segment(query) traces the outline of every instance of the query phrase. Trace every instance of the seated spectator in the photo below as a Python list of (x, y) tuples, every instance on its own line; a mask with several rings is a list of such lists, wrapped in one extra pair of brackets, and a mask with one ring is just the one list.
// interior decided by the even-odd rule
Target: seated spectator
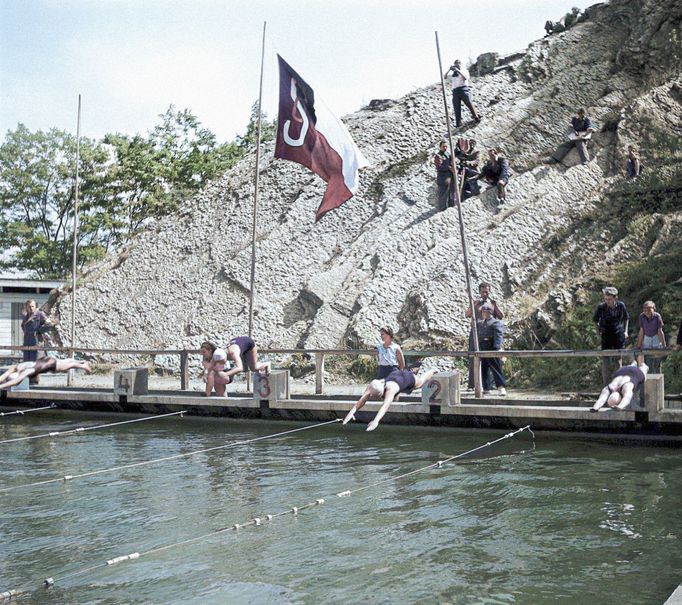
[(547, 20), (545, 23), (544, 28), (546, 32), (546, 37), (551, 35), (554, 31), (554, 24), (551, 20)]
[(626, 172), (629, 179), (634, 179), (641, 175), (642, 169), (642, 165), (640, 159), (639, 153), (636, 147), (631, 144), (628, 148), (628, 158), (626, 164)]
[[(643, 306), (643, 311), (639, 317), (639, 332), (637, 342), (637, 349), (658, 349), (666, 347), (665, 336), (663, 332), (663, 321), (661, 315), (655, 311), (655, 303), (652, 301), (646, 301)], [(661, 357), (645, 357), (645, 363), (649, 366), (652, 373), (660, 373), (661, 361)]]
[(457, 144), (455, 154), (458, 164), (459, 175), (461, 179), (462, 201), (479, 194), (480, 190), (478, 183), (479, 174), (478, 170), (480, 159), (480, 153), (476, 148), (476, 143), (475, 139), (471, 139), (459, 138)]
[(591, 409), (592, 412), (596, 412), (606, 404), (613, 409), (623, 410), (630, 405), (634, 392), (639, 385), (644, 383), (649, 369), (645, 363), (642, 355), (640, 354), (635, 362), (629, 365), (620, 368), (613, 372), (611, 381), (602, 390), (599, 397), (594, 405)]
[(572, 131), (568, 136), (575, 144), (583, 164), (589, 162), (590, 159), (587, 147), (587, 141), (591, 139), (593, 131), (593, 127), (589, 117), (587, 117), (585, 108), (578, 109), (577, 115), (571, 119)]
[(439, 150), (434, 157), (434, 162), (437, 173), (437, 201), (439, 210), (443, 210), (454, 206), (454, 190), (453, 186), (452, 161), (451, 155), (448, 150), (446, 141), (441, 141), (439, 145)]
[(401, 347), (394, 340), (394, 334), (391, 328), (385, 326), (380, 328), (380, 336), (381, 340), (377, 344), (377, 353), (379, 365), (375, 379), (385, 379), (393, 370), (401, 370), (405, 368), (405, 362)]
[(498, 150), (493, 148), (488, 151), (489, 158), (481, 172), (482, 178), (491, 184), (497, 186), (497, 202), (501, 204), (505, 202), (506, 198), (506, 186), (509, 180), (511, 173), (509, 162)]

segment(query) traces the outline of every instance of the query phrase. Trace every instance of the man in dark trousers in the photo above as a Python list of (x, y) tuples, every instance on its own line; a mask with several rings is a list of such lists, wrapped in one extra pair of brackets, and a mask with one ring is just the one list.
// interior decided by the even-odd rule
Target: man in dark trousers
[[(479, 285), (479, 298), (473, 301), (476, 321), (482, 320), (482, 316), (480, 312), (481, 306), (486, 302), (492, 305), (493, 310), (492, 315), (496, 320), (502, 320), (504, 316), (502, 311), (494, 300), (490, 298), (491, 284), (487, 282), (481, 282)], [(473, 358), (469, 358), (469, 365), (468, 388), (473, 390), (474, 384), (473, 366), (474, 368)], [(473, 345), (473, 332), (470, 332), (469, 343), (469, 351), (474, 350)], [(472, 314), (471, 308), (468, 308), (464, 315), (468, 318), (471, 318)]]
[(439, 210), (444, 210), (450, 207), (454, 206), (454, 196), (452, 166), (452, 158), (447, 148), (447, 142), (441, 141), (439, 145), (439, 150), (434, 157), (434, 162), (437, 172), (437, 200)]
[[(627, 338), (629, 321), (629, 315), (625, 304), (617, 299), (618, 291), (615, 287), (610, 286), (603, 289), (604, 302), (600, 303), (594, 313), (593, 320), (601, 337), (601, 350), (609, 350), (624, 349)], [(602, 357), (602, 376), (604, 385), (608, 384), (616, 365), (620, 368), (620, 362), (616, 363), (613, 358)]]
[(457, 58), (453, 64), (444, 75), (445, 79), (452, 72), (452, 81), (453, 107), (455, 115), (456, 127), (460, 127), (462, 123), (461, 108), (462, 101), (466, 105), (472, 115), (473, 119), (477, 122), (481, 119), (473, 105), (470, 84), (470, 75), (468, 71), (461, 66), (461, 61)]
[[(493, 318), (494, 307), (490, 302), (485, 302), (480, 306), (481, 320), (477, 322), (477, 327), (479, 342), (480, 351), (501, 351), (503, 343), (504, 325), (500, 320)], [(500, 396), (506, 396), (506, 383), (502, 368), (502, 360), (498, 357), (494, 358), (482, 358), (481, 363), (481, 368), (484, 393), (490, 393), (492, 387), (490, 373), (491, 374)]]

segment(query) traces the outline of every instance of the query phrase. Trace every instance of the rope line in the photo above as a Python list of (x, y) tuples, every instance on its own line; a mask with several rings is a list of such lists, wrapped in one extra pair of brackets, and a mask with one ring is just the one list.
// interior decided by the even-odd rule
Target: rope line
[(23, 489), (60, 482), (64, 482), (105, 473), (139, 467), (156, 463), (163, 462), (189, 457), (208, 452), (231, 448), (267, 439), (274, 438), (334, 423), (341, 422), (341, 419), (334, 420), (325, 422), (246, 440), (239, 441), (185, 453), (144, 461), (72, 475), (67, 474), (62, 477), (13, 486), (0, 489), (0, 493), (5, 493), (21, 489)]
[[(84, 575), (89, 572), (117, 564), (126, 561), (134, 560), (178, 547), (194, 543), (231, 531), (236, 532), (243, 528), (256, 526), (260, 526), (265, 522), (270, 522), (274, 519), (288, 515), (297, 515), (302, 511), (326, 503), (326, 498), (317, 499), (297, 507), (292, 507), (273, 514), (269, 514), (254, 518), (242, 524), (237, 523), (177, 542), (156, 547), (147, 550), (114, 557), (102, 563), (64, 575), (56, 579), (52, 577), (46, 578), (41, 585), (47, 588), (55, 584), (57, 580), (61, 581)], [(529, 424), (499, 438), (462, 453), (448, 457), (435, 463), (353, 490), (347, 490), (336, 493), (336, 497), (346, 497), (380, 485), (414, 475), (420, 472), (435, 468), (440, 468), (445, 464), (494, 445), (527, 430), (536, 438)], [(30, 589), (20, 588), (0, 593), (4, 601), (8, 601), (17, 596), (30, 592)], [(341, 420), (337, 420), (312, 426), (320, 426)], [(305, 429), (297, 429), (292, 432)]]
[(0, 441), (0, 445), (10, 443), (41, 438), (50, 437), (62, 436), (116, 426), (127, 424), (140, 422), (178, 415), (182, 416), (187, 413), (184, 409), (183, 411), (152, 416), (113, 423), (98, 425), (90, 427), (80, 427), (73, 429), (62, 431), (56, 431), (43, 434), (8, 439), (6, 440)]
[(14, 415), (23, 415), (27, 413), (49, 409), (53, 409), (57, 407), (54, 403), (49, 406), (35, 408), (31, 408), (26, 410), (17, 410), (10, 412), (0, 412), (0, 417)]

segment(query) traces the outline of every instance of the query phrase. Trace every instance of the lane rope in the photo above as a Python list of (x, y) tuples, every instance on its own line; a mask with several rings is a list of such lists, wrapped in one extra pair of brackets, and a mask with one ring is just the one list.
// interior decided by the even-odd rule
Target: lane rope
[(95, 430), (151, 420), (172, 416), (180, 415), (182, 417), (187, 412), (185, 410), (177, 412), (157, 415), (136, 419), (87, 427), (79, 427), (75, 429), (71, 429), (62, 431), (55, 431), (43, 434), (34, 435), (8, 439), (0, 441), (0, 445), (17, 442), (42, 438), (62, 436), (70, 435)]
[(2, 488), (0, 489), (0, 493), (5, 493), (54, 483), (72, 481), (76, 479), (98, 475), (111, 472), (139, 467), (147, 465), (189, 457), (208, 452), (226, 449), (260, 441), (267, 439), (279, 437), (335, 423), (341, 422), (341, 419), (334, 420), (267, 435), (251, 439), (239, 441), (194, 451), (124, 465), (75, 474), (69, 474), (56, 478)]
[[(253, 518), (243, 523), (237, 523), (197, 536), (177, 542), (156, 547), (140, 552), (135, 552), (117, 556), (92, 566), (63, 575), (57, 578), (49, 577), (43, 580), (42, 587), (49, 588), (57, 582), (84, 575), (92, 571), (115, 565), (122, 562), (136, 560), (140, 558), (201, 541), (231, 531), (237, 532), (243, 528), (260, 526), (277, 518), (289, 515), (297, 516), (301, 511), (325, 504), (327, 498), (335, 498), (333, 493), (332, 495), (316, 499), (300, 506), (295, 506), (273, 514), (268, 514)], [(334, 494), (338, 498), (344, 498), (383, 484), (411, 476), (423, 471), (436, 468), (442, 468), (443, 465), (513, 437), (522, 432), (528, 430), (534, 441), (535, 437), (530, 425), (526, 425), (499, 438), (462, 453), (448, 457), (435, 463), (353, 490), (345, 490)], [(29, 588), (18, 588), (0, 593), (4, 603), (18, 596), (33, 591)], [(313, 426), (320, 426), (342, 420), (337, 420)]]
[(44, 410), (49, 409), (55, 409), (58, 407), (54, 403), (49, 406), (35, 408), (31, 408), (24, 410), (17, 410), (10, 412), (0, 412), (0, 417), (14, 415), (23, 415), (27, 413)]

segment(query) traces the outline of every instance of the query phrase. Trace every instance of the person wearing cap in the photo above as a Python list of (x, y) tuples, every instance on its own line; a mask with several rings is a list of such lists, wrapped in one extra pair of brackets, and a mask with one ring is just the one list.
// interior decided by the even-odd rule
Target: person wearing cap
[(249, 370), (253, 372), (258, 372), (268, 374), (270, 371), (270, 362), (258, 362), (258, 351), (254, 340), (247, 336), (242, 336), (231, 339), (226, 349), (226, 357), (232, 361), (233, 367), (229, 370), (223, 370), (215, 374), (228, 382), (224, 384), (229, 384), (233, 379), (236, 374)]
[[(643, 310), (639, 317), (639, 330), (636, 349), (658, 349), (667, 347), (663, 328), (664, 323), (660, 314), (656, 312), (654, 302), (649, 300), (643, 303)], [(660, 373), (661, 357), (645, 357), (645, 361), (652, 373)]]
[(634, 392), (646, 379), (649, 369), (645, 363), (643, 355), (639, 354), (633, 363), (615, 370), (612, 375), (610, 381), (602, 390), (598, 399), (590, 411), (595, 412), (599, 411), (605, 404), (612, 409), (624, 410), (630, 405)]
[(476, 122), (480, 122), (480, 117), (473, 105), (470, 84), (470, 75), (468, 70), (462, 67), (460, 59), (456, 59), (453, 64), (444, 75), (446, 79), (451, 72), (452, 74), (451, 82), (452, 88), (453, 107), (455, 115), (456, 127), (461, 127), (461, 104), (464, 103), (471, 113), (473, 118)]
[(412, 364), (409, 369), (394, 370), (384, 379), (376, 379), (371, 381), (360, 398), (354, 405), (343, 420), (344, 425), (355, 418), (355, 413), (371, 398), (383, 398), (383, 402), (373, 421), (369, 423), (366, 431), (374, 431), (392, 403), (402, 393), (410, 393), (414, 390), (420, 388), (429, 381), (437, 370), (431, 370), (419, 375), (414, 374), (414, 370), (418, 370), (420, 364)]
[[(490, 298), (491, 284), (487, 282), (481, 282), (479, 285), (479, 298), (473, 301), (476, 321), (483, 319), (480, 312), (481, 306), (487, 302), (492, 305), (493, 309), (492, 315), (495, 319), (502, 320), (504, 316), (496, 301)], [(468, 384), (468, 388), (473, 390), (474, 386), (473, 359), (471, 356), (469, 359)], [(469, 351), (474, 351), (473, 336), (473, 327), (469, 336)], [(466, 318), (471, 318), (472, 314), (472, 310), (470, 306), (465, 312)]]
[[(479, 347), (481, 351), (501, 351), (503, 343), (504, 324), (493, 316), (494, 308), (490, 302), (486, 302), (481, 305), (480, 310), (481, 318), (477, 323), (477, 327), (479, 343)], [(500, 357), (492, 358), (481, 358), (481, 369), (484, 394), (490, 393), (492, 389), (491, 379), (491, 375), (500, 396), (506, 396), (506, 383), (502, 368), (502, 361)]]
[[(628, 333), (629, 315), (625, 304), (617, 299), (618, 291), (615, 287), (610, 286), (603, 289), (603, 302), (599, 304), (594, 314), (593, 318), (601, 338), (601, 350), (614, 350), (624, 348)], [(602, 357), (602, 376), (604, 385), (609, 383), (614, 363), (610, 357)]]
[(233, 379), (227, 376), (225, 370), (227, 362), (227, 352), (223, 349), (219, 348), (215, 348), (212, 354), (210, 362), (206, 367), (205, 373), (206, 389), (206, 396), (210, 397), (215, 389), (216, 396), (222, 397), (225, 395), (226, 387)]

